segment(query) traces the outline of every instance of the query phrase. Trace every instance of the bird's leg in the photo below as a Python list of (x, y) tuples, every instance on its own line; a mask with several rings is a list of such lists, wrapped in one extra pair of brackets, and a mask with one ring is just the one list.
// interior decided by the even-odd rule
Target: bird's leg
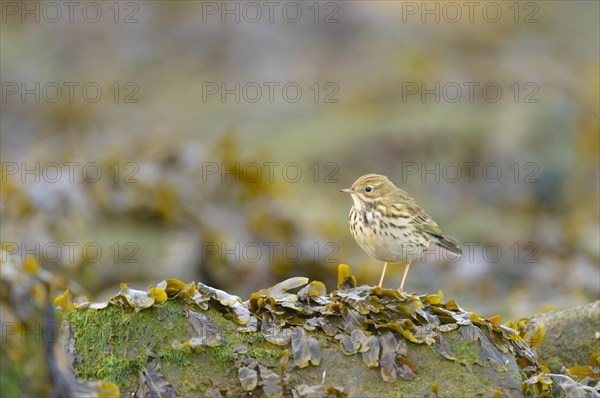
[(402, 292), (403, 291), (403, 287), (409, 270), (411, 262), (410, 261), (406, 263), (406, 264), (404, 272), (400, 286), (398, 289), (398, 291)]
[(376, 286), (380, 288), (381, 289), (384, 278), (384, 274), (385, 276), (387, 266), (387, 262), (384, 262), (384, 265), (382, 274), (378, 285)]

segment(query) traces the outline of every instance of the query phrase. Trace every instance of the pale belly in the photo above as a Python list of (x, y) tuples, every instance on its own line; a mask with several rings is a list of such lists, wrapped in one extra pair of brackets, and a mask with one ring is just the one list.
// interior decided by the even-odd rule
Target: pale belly
[(414, 230), (410, 224), (406, 224), (406, 228), (400, 229), (383, 228), (369, 213), (368, 224), (362, 224), (362, 228), (350, 228), (353, 236), (362, 249), (371, 257), (380, 261), (391, 263), (405, 263), (421, 257), (428, 248), (430, 243), (428, 238)]

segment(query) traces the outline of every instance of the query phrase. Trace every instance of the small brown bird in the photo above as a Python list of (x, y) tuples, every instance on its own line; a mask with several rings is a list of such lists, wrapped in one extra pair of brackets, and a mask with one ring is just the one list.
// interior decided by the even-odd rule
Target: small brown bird
[(394, 185), (386, 176), (374, 174), (367, 174), (357, 179), (351, 188), (341, 189), (342, 192), (350, 193), (354, 203), (349, 215), (350, 230), (354, 238), (365, 252), (373, 258), (384, 262), (384, 268), (378, 286), (382, 286), (388, 263), (402, 263), (406, 264), (399, 291), (402, 291), (412, 260), (422, 257), (432, 242), (454, 254), (460, 256), (462, 251), (458, 243), (444, 236), (437, 224), (407, 193)]

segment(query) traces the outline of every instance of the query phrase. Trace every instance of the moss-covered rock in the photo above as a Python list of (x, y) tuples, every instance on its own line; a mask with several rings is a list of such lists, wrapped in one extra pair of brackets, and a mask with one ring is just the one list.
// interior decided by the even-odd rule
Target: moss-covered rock
[(532, 317), (529, 321), (545, 328), (545, 336), (537, 350), (539, 357), (543, 359), (552, 372), (557, 373), (563, 368), (570, 368), (588, 364), (593, 354), (600, 355), (600, 300), (584, 306), (561, 311), (550, 312)]
[[(191, 329), (185, 314), (190, 306), (182, 301), (168, 301), (137, 313), (127, 308), (111, 307), (98, 311), (91, 308), (73, 311), (69, 316), (74, 346), (73, 370), (78, 378), (112, 380), (120, 386), (122, 393), (133, 392), (139, 387), (141, 370), (150, 363), (154, 366), (159, 365), (160, 372), (169, 383), (175, 386), (178, 396), (190, 397), (216, 389), (231, 396), (239, 396), (245, 393), (238, 378), (238, 369), (243, 358), (251, 358), (280, 376), (282, 381), (282, 394), (289, 395), (295, 386), (323, 384), (342, 387), (348, 396), (433, 396), (432, 389), (436, 385), (441, 396), (465, 396), (488, 395), (497, 389), (505, 396), (521, 396), (521, 376), (515, 360), (511, 359), (506, 372), (494, 371), (490, 364), (481, 362), (481, 349), (478, 344), (466, 342), (459, 331), (447, 332), (446, 341), (456, 357), (456, 361), (447, 360), (426, 344), (407, 344), (407, 357), (416, 367), (415, 377), (410, 381), (398, 379), (390, 384), (381, 379), (380, 368), (368, 368), (359, 355), (344, 355), (336, 338), (320, 333), (314, 333), (320, 346), (322, 359), (319, 365), (299, 369), (291, 363), (286, 367), (280, 363), (286, 359), (288, 347), (268, 343), (259, 332), (239, 333), (235, 322), (225, 319), (221, 313), (211, 308), (204, 312), (209, 320), (218, 327), (224, 338), (224, 343), (217, 347), (205, 347), (193, 350), (179, 350), (182, 341), (190, 338)], [(262, 396), (262, 389), (259, 385), (252, 396)]]
[[(339, 290), (326, 295), (322, 283), (313, 282), (295, 294), (288, 293), (289, 289), (307, 284), (306, 278), (296, 278), (256, 293), (247, 301), (201, 284), (194, 285), (171, 280), (143, 292), (122, 287), (121, 293), (105, 303), (81, 305), (68, 315), (73, 351), (73, 371), (78, 378), (114, 380), (125, 394), (144, 390), (140, 387), (152, 375), (163, 388), (174, 388), (178, 396), (348, 396), (352, 397), (443, 396), (523, 396), (522, 379), (539, 371), (540, 366), (535, 356), (519, 336), (518, 331), (500, 325), (497, 318), (485, 319), (461, 309), (451, 300), (444, 304), (441, 296), (416, 296), (364, 286), (356, 287), (353, 278), (347, 275), (341, 281)], [(528, 367), (520, 371), (518, 362)], [(528, 386), (533, 394), (537, 385)]]

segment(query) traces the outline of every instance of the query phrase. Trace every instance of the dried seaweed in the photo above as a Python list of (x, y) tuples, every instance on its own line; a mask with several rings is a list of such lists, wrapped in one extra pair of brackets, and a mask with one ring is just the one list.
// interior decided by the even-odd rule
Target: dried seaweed
[(394, 334), (390, 332), (387, 332), (378, 338), (381, 348), (381, 356), (380, 363), (381, 375), (384, 381), (389, 382), (394, 382), (397, 376), (396, 369), (396, 349), (398, 342)]
[(215, 347), (223, 345), (225, 341), (221, 333), (220, 329), (211, 322), (208, 319), (204, 314), (197, 313), (188, 309), (186, 313), (188, 320), (195, 334), (189, 340), (178, 347), (180, 349), (187, 348), (196, 349), (200, 347)]
[(258, 383), (258, 374), (256, 370), (247, 366), (243, 366), (238, 369), (238, 378), (242, 387), (246, 391), (252, 391), (257, 387)]
[(315, 365), (319, 365), (321, 358), (320, 348), (318, 342), (312, 337), (302, 328), (294, 328), (291, 334), (291, 346), (295, 365), (301, 368), (306, 367), (310, 364)]
[(259, 364), (260, 376), (263, 392), (268, 398), (283, 397), (283, 384), (281, 376), (274, 372), (270, 370), (265, 366)]
[(149, 367), (143, 367), (140, 376), (140, 385), (134, 396), (137, 398), (146, 397), (156, 397), (173, 398), (177, 396), (174, 387), (169, 383), (165, 379), (162, 375), (158, 373), (157, 369), (152, 369)]
[(291, 329), (287, 328), (284, 328), (285, 323), (271, 315), (265, 314), (262, 321), (261, 332), (264, 338), (269, 342), (277, 345), (284, 346), (288, 344), (290, 340), (292, 333)]
[(297, 386), (292, 390), (293, 398), (329, 398), (333, 397), (338, 398), (342, 398), (347, 397), (347, 395), (342, 387), (330, 386), (320, 384), (315, 386), (301, 385)]
[(362, 352), (363, 360), (366, 366), (371, 368), (379, 366), (380, 350), (380, 346), (379, 339), (375, 336), (370, 336), (367, 340), (365, 347), (368, 350)]
[[(498, 316), (485, 318), (461, 308), (454, 300), (444, 301), (442, 292), (432, 295), (411, 295), (392, 290), (362, 286), (356, 287), (356, 279), (345, 264), (338, 267), (338, 289), (328, 294), (323, 283), (300, 277), (288, 279), (272, 287), (251, 294), (245, 303), (238, 297), (200, 283), (188, 284), (173, 279), (164, 281), (146, 291), (137, 291), (123, 285), (119, 294), (104, 303), (78, 305), (100, 310), (110, 305), (128, 307), (138, 311), (168, 299), (184, 300), (202, 311), (212, 307), (237, 324), (240, 332), (260, 332), (267, 342), (281, 346), (290, 346), (294, 365), (300, 367), (319, 365), (321, 358), (319, 343), (310, 333), (319, 330), (326, 335), (339, 341), (340, 349), (346, 355), (361, 354), (364, 363), (368, 368), (380, 367), (381, 377), (389, 383), (399, 378), (409, 380), (414, 378), (418, 370), (409, 358), (411, 344), (428, 344), (447, 360), (458, 361), (444, 335), (458, 329), (464, 340), (480, 347), (480, 365), (488, 363), (493, 370), (500, 372), (508, 370), (509, 358), (514, 356), (526, 377), (542, 391), (550, 378), (534, 378), (547, 370), (530, 348), (543, 339), (543, 329), (530, 325), (523, 321), (502, 325)], [(244, 389), (250, 391), (261, 385), (266, 395), (276, 397), (282, 394), (283, 378), (260, 363), (258, 367), (245, 365), (238, 367), (238, 377)], [(190, 310), (187, 317), (196, 335), (181, 346), (210, 347), (223, 344), (222, 337), (206, 316)], [(321, 386), (299, 386), (294, 391), (295, 396), (308, 396), (313, 390), (318, 397), (327, 387)], [(572, 370), (578, 376), (596, 372), (597, 367)], [(282, 373), (286, 372), (288, 359), (285, 353), (278, 364)], [(57, 298), (57, 304), (68, 307), (68, 295)], [(333, 387), (334, 394), (344, 394)], [(468, 369), (471, 364), (461, 361)], [(300, 287), (297, 293), (289, 292)]]

